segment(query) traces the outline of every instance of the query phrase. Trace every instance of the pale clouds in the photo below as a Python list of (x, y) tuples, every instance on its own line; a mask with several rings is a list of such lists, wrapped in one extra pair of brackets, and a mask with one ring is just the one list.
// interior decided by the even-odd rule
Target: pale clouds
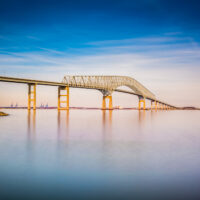
[(99, 41), (91, 42), (87, 43), (88, 45), (101, 47), (102, 46), (132, 46), (136, 45), (136, 46), (141, 48), (142, 47), (146, 48), (149, 45), (153, 45), (158, 47), (161, 45), (172, 45), (174, 46), (176, 44), (189, 44), (196, 45), (198, 44), (193, 38), (189, 36), (185, 36), (179, 37), (176, 35), (172, 35), (164, 34), (166, 35), (162, 36), (156, 37), (158, 36), (147, 37), (131, 38), (119, 40), (111, 40)]
[(35, 36), (29, 35), (25, 37), (29, 38), (27, 39), (35, 40), (39, 40), (41, 39)]
[[(34, 52), (18, 53), (9, 52), (0, 55), (0, 73), (10, 76), (26, 77), (38, 79), (61, 81), (64, 75), (94, 75), (123, 75), (132, 76), (142, 83), (160, 98), (171, 103), (186, 105), (192, 104), (198, 106), (199, 106), (200, 96), (197, 91), (200, 87), (200, 49), (198, 43), (187, 37), (178, 43), (170, 43), (178, 40), (177, 37), (165, 37), (161, 38), (145, 38), (137, 40), (138, 45), (128, 44), (130, 40), (121, 41), (107, 41), (107, 45), (103, 45), (104, 41), (87, 49), (80, 49), (80, 54), (70, 54), (65, 52), (53, 50), (54, 49), (39, 48), (43, 51)], [(131, 41), (135, 41), (137, 39), (132, 39)], [(121, 43), (119, 46), (115, 45)], [(142, 45), (140, 40), (142, 40)]]

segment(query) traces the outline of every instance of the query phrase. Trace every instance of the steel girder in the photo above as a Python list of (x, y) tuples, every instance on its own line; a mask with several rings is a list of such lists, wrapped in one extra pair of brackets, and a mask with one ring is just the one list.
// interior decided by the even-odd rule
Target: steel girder
[(155, 99), (155, 95), (151, 92), (149, 90), (136, 80), (130, 77), (126, 76), (71, 76), (67, 75), (63, 78), (62, 82), (66, 84), (71, 87), (89, 88), (94, 89), (100, 90), (103, 94), (105, 96), (111, 95), (113, 91), (117, 88), (121, 86), (126, 86), (133, 90), (137, 95), (142, 97), (151, 99)]

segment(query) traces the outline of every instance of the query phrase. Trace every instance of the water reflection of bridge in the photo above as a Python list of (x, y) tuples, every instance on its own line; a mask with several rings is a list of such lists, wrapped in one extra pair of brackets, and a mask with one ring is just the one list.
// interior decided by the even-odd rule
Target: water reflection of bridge
[[(72, 111), (67, 110), (66, 112), (62, 112), (58, 111), (57, 114), (57, 129), (56, 133), (58, 140), (59, 143), (62, 143), (64, 141), (66, 142), (70, 140), (70, 138), (72, 138), (75, 136), (70, 134), (70, 126), (71, 128), (71, 133), (73, 133), (73, 128), (74, 130), (75, 125), (73, 122), (73, 118), (71, 115), (71, 127), (70, 124), (70, 112)], [(117, 122), (115, 119), (113, 122), (113, 115), (117, 113), (118, 111), (109, 110), (109, 111), (102, 110), (101, 113), (101, 118), (99, 118), (101, 124), (102, 124), (99, 128), (101, 129), (102, 127), (102, 131), (99, 131), (102, 133), (103, 139), (103, 140), (107, 141), (108, 140), (112, 140), (113, 133), (115, 132), (114, 130), (117, 126)], [(36, 142), (37, 134), (36, 126), (37, 126), (36, 112), (43, 112), (41, 111), (36, 111), (32, 110), (34, 111), (29, 111), (27, 115), (27, 137), (29, 146), (34, 146), (35, 142)], [(139, 128), (143, 127), (145, 120), (146, 110), (142, 110), (138, 112), (137, 113), (136, 117), (133, 122), (133, 127), (138, 126)], [(150, 112), (152, 113), (146, 112), (152, 115), (157, 113), (154, 112)], [(39, 123), (40, 127), (42, 123)], [(38, 118), (38, 122), (40, 122), (39, 120)]]
[[(103, 94), (102, 105), (102, 109), (105, 110), (106, 108), (106, 100), (109, 100), (109, 105), (108, 109), (113, 109), (112, 94), (114, 91), (117, 92), (125, 93), (138, 96), (139, 102), (138, 109), (141, 110), (141, 109), (146, 110), (146, 100), (151, 100), (151, 110), (156, 109), (154, 110), (161, 109), (174, 109), (178, 108), (162, 101), (158, 100), (153, 93), (136, 80), (130, 77), (124, 76), (65, 76), (62, 82), (56, 82), (37, 80), (17, 78), (0, 76), (0, 81), (4, 82), (21, 83), (28, 85), (28, 105), (27, 107), (29, 111), (33, 107), (34, 111), (36, 108), (36, 85), (57, 86), (58, 88), (58, 110), (69, 110), (69, 88), (77, 88), (94, 89), (99, 91)], [(122, 86), (125, 86), (131, 89), (133, 91), (122, 90), (117, 88)]]

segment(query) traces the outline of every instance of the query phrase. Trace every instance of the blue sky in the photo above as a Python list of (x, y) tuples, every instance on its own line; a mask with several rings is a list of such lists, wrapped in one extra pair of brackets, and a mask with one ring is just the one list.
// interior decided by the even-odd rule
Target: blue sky
[[(156, 94), (160, 98), (175, 104), (200, 106), (200, 97), (197, 91), (200, 86), (199, 76), (200, 74), (200, 50), (199, 46), (200, 38), (200, 27), (199, 23), (200, 17), (200, 2), (193, 0), (188, 1), (184, 0), (180, 1), (164, 0), (106, 0), (89, 0), (58, 1), (48, 0), (36, 1), (28, 0), (24, 1), (20, 0), (0, 0), (0, 74), (10, 76), (37, 78), (57, 81), (62, 80), (63, 74), (104, 74), (127, 75), (134, 77), (141, 82)], [(6, 97), (5, 85), (2, 85), (1, 91)], [(5, 100), (1, 100), (1, 104), (5, 104)], [(24, 103), (25, 100), (18, 99)], [(52, 104), (56, 103), (52, 100)]]

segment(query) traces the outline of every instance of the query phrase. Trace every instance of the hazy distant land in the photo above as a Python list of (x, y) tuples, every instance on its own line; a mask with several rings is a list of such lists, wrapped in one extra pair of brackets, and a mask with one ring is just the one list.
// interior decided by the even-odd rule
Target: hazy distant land
[[(138, 108), (136, 107), (113, 107), (113, 110), (138, 110)], [(195, 107), (191, 106), (186, 106), (188, 107), (179, 107), (175, 109), (177, 110), (200, 110), (200, 108)], [(98, 110), (102, 110), (102, 108), (98, 107), (70, 107), (70, 109), (84, 109), (88, 110), (86, 109)], [(27, 109), (27, 107), (25, 106), (21, 107), (19, 106), (17, 107), (0, 107), (0, 109)], [(56, 105), (55, 108), (53, 105), (52, 107), (48, 106), (50, 107), (38, 107), (35, 109), (57, 109)], [(0, 116), (4, 116), (3, 113), (4, 112), (0, 112), (1, 113)], [(147, 108), (144, 110), (151, 110), (151, 108)], [(161, 109), (156, 109), (159, 110), (163, 110)]]

